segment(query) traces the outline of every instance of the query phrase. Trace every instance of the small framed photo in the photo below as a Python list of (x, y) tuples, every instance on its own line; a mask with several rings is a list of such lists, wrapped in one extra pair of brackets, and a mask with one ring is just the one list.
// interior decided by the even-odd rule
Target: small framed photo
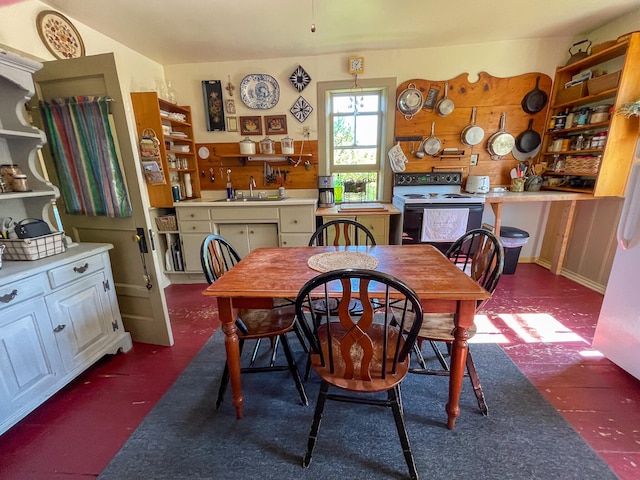
[(234, 114), (236, 113), (235, 102), (233, 99), (227, 99), (226, 101), (225, 99), (225, 104), (226, 112), (229, 114)]
[(262, 124), (260, 116), (240, 116), (240, 131), (242, 135), (262, 135)]
[(286, 115), (275, 115), (271, 116), (264, 116), (265, 125), (265, 129), (266, 135), (270, 135), (287, 134), (287, 124)]
[(227, 129), (226, 127), (227, 132), (238, 132), (238, 118), (235, 116), (229, 116), (226, 118), (227, 122)]

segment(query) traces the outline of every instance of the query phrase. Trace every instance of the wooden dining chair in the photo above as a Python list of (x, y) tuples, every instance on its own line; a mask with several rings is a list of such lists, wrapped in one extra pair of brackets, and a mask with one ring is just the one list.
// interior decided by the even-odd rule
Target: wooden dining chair
[[(412, 479), (417, 479), (417, 473), (405, 425), (399, 384), (407, 376), (410, 360), (409, 355), (416, 340), (422, 321), (422, 307), (418, 296), (409, 286), (392, 276), (378, 271), (361, 269), (342, 269), (321, 274), (310, 280), (300, 289), (295, 306), (298, 317), (311, 345), (311, 362), (314, 370), (321, 380), (321, 384), (303, 463), (304, 468), (309, 466), (317, 439), (326, 400), (391, 407), (405, 459)], [(315, 309), (318, 298), (328, 302), (330, 298), (338, 298), (340, 307), (334, 312), (318, 315)], [(355, 313), (346, 308), (356, 296), (363, 309)], [(377, 392), (387, 392), (386, 400), (369, 395)], [(342, 393), (329, 393), (330, 388), (339, 389)], [(395, 315), (388, 306), (393, 302)]]
[(339, 218), (327, 222), (320, 226), (314, 233), (310, 239), (309, 246), (345, 246), (356, 245), (375, 246), (376, 242), (372, 233), (363, 225), (355, 220), (344, 218)]
[[(295, 308), (293, 304), (264, 309), (238, 309), (236, 323), (240, 354), (246, 340), (256, 340), (256, 345), (254, 349), (248, 366), (240, 368), (242, 373), (290, 370), (303, 405), (308, 405), (308, 401), (286, 334), (295, 330), (296, 325)], [(201, 261), (206, 280), (210, 284), (228, 271), (240, 261), (240, 256), (226, 239), (218, 235), (209, 235), (204, 240), (201, 247)], [(268, 339), (272, 348), (269, 364), (265, 366), (255, 366), (260, 339)], [(220, 409), (229, 380), (228, 364), (226, 362), (219, 388), (216, 403), (216, 409)], [(276, 351), (281, 342), (287, 362), (286, 366), (276, 365)]]
[[(446, 254), (449, 259), (490, 293), (494, 292), (502, 273), (504, 265), (504, 250), (496, 236), (488, 230), (480, 228), (467, 232), (452, 244)], [(438, 345), (439, 342), (445, 342), (448, 355), (451, 351), (451, 346), (454, 339), (453, 331), (455, 327), (453, 314), (432, 314), (426, 313), (414, 350), (420, 367), (410, 369), (411, 373), (435, 375), (449, 375), (449, 366)], [(483, 415), (488, 415), (488, 408), (470, 348), (467, 353), (466, 368), (480, 409)], [(421, 348), (425, 341), (429, 342), (442, 369), (431, 369), (427, 367)], [(477, 330), (475, 324), (467, 330), (468, 338), (473, 337)], [(476, 306), (477, 313), (489, 299), (485, 299)]]

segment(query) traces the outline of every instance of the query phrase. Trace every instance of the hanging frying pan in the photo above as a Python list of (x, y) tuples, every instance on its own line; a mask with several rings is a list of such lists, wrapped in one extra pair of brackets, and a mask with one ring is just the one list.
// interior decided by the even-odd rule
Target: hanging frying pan
[(483, 129), (475, 124), (477, 107), (474, 106), (472, 109), (471, 118), (471, 123), (465, 127), (463, 129), (461, 133), (461, 142), (467, 146), (471, 146), (476, 145), (482, 142), (485, 133)]
[(437, 103), (436, 108), (436, 112), (441, 116), (447, 116), (452, 113), (455, 107), (454, 102), (448, 98), (448, 82), (445, 82), (444, 87), (444, 94), (442, 99)]
[(423, 96), (421, 91), (417, 89), (414, 83), (409, 83), (407, 88), (398, 96), (397, 105), (398, 110), (404, 115), (405, 120), (411, 120), (416, 113), (420, 111), (423, 105)]
[(529, 119), (528, 129), (520, 133), (516, 139), (516, 146), (518, 150), (524, 153), (528, 153), (533, 151), (540, 145), (541, 141), (541, 137), (539, 133), (532, 129), (532, 126), (534, 121), (533, 119)]
[(505, 155), (511, 152), (515, 144), (515, 138), (509, 133), (505, 132), (506, 112), (501, 113), (500, 129), (490, 137), (486, 146), (492, 160), (500, 160)]
[(522, 109), (529, 114), (534, 114), (540, 112), (545, 106), (547, 102), (548, 98), (547, 94), (543, 90), (539, 89), (539, 83), (540, 79), (539, 75), (536, 79), (536, 84), (534, 88), (525, 95), (521, 102)]
[(514, 147), (511, 153), (516, 160), (522, 162), (529, 161), (533, 161), (539, 154), (541, 149), (541, 145), (537, 145), (539, 146), (530, 152), (526, 153), (519, 150), (517, 146)]
[(441, 150), (442, 146), (442, 142), (435, 135), (434, 133), (435, 123), (433, 120), (431, 128), (431, 135), (424, 140), (422, 144), (422, 149), (427, 155), (434, 156)]

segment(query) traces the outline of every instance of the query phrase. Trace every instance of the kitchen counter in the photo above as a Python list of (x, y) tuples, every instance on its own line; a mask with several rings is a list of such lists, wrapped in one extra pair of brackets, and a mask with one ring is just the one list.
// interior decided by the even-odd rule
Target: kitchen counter
[(182, 201), (174, 204), (175, 207), (190, 206), (207, 206), (212, 207), (231, 206), (235, 207), (254, 206), (280, 206), (303, 205), (313, 205), (317, 204), (318, 198), (305, 198), (287, 197), (282, 200), (277, 199), (255, 200), (249, 200), (245, 201), (237, 200), (234, 201), (216, 200), (200, 198), (191, 200)]
[(474, 197), (480, 197), (485, 199), (485, 203), (490, 204), (495, 215), (494, 233), (499, 236), (500, 232), (503, 203), (528, 202), (564, 202), (563, 221), (564, 229), (559, 233), (553, 258), (551, 264), (550, 271), (555, 274), (559, 274), (563, 264), (576, 210), (577, 201), (594, 200), (594, 196), (591, 194), (546, 190), (548, 191), (529, 192), (492, 192), (485, 194), (473, 194)]
[(319, 207), (316, 211), (316, 216), (327, 216), (336, 217), (354, 215), (398, 215), (402, 213), (391, 203), (380, 203), (386, 210), (375, 209), (367, 210), (366, 208), (354, 210), (344, 211), (340, 211), (340, 205), (335, 205), (331, 207)]

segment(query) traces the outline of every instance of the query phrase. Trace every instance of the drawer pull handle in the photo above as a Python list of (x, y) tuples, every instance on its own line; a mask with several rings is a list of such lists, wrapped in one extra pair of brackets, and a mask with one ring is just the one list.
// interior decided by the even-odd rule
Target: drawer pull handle
[(73, 268), (74, 272), (82, 274), (83, 273), (89, 268), (89, 264), (87, 263), (80, 267), (75, 267)]
[(53, 332), (57, 333), (63, 330), (66, 326), (67, 325), (59, 325), (53, 329)]
[(15, 289), (10, 293), (6, 294), (0, 297), (0, 302), (4, 303), (8, 303), (14, 299), (17, 295), (18, 292), (17, 289)]
[(296, 220), (294, 220), (293, 223), (296, 224), (299, 222)]

